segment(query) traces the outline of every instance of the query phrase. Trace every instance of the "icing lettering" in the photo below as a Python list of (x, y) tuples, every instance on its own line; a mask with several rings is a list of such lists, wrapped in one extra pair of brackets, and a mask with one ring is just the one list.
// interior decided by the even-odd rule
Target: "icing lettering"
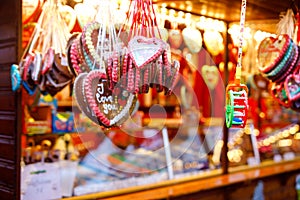
[(102, 96), (98, 93), (96, 94), (96, 98), (99, 104), (100, 103), (108, 103), (106, 102), (111, 103), (113, 102), (113, 100), (112, 96)]
[(96, 99), (99, 104), (102, 104), (104, 110), (102, 111), (106, 114), (108, 114), (108, 112), (114, 110), (118, 110), (117, 106), (114, 104), (113, 103), (113, 99), (112, 95), (107, 96), (103, 96), (104, 92), (104, 87), (103, 83), (99, 83), (98, 86), (96, 95)]
[(115, 110), (117, 110), (117, 106), (114, 104), (103, 104), (104, 112), (106, 114), (108, 114), (108, 111)]
[(99, 94), (103, 94), (104, 92), (104, 88), (103, 83), (99, 84), (98, 85), (97, 91)]

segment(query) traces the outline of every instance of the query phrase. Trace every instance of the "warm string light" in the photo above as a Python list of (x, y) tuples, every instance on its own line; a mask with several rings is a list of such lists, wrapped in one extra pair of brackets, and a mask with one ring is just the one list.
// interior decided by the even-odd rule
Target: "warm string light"
[[(278, 142), (278, 146), (281, 147), (286, 146), (286, 144), (290, 144), (287, 146), (291, 146), (292, 144), (292, 140), (287, 141), (286, 139), (292, 135), (294, 135), (294, 139), (300, 139), (300, 136), (298, 132), (300, 128), (298, 124), (294, 124), (279, 131), (273, 134), (272, 134), (265, 138), (259, 141), (258, 142), (258, 148), (272, 145)], [(283, 140), (285, 141), (282, 141)]]

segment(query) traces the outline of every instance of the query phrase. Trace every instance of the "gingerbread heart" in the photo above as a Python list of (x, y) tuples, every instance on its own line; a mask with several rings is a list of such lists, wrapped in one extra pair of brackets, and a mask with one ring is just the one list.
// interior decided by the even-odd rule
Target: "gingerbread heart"
[(21, 84), (21, 76), (19, 71), (19, 67), (15, 64), (14, 63), (11, 67), (10, 73), (11, 77), (12, 90), (15, 91), (19, 89)]
[(80, 27), (82, 28), (88, 23), (94, 20), (97, 13), (96, 9), (92, 6), (87, 4), (88, 3), (78, 3), (74, 6), (74, 10), (76, 14)]
[(184, 41), (186, 45), (190, 51), (190, 52), (194, 53), (198, 53), (201, 49), (202, 45), (202, 37), (201, 33), (198, 29), (187, 27), (188, 28), (184, 28), (182, 32), (183, 38)]
[(26, 80), (23, 80), (22, 83), (23, 86), (26, 90), (31, 97), (36, 91), (37, 87), (37, 85), (36, 84), (32, 78), (31, 74), (33, 73), (34, 65), (34, 63), (31, 63), (28, 69), (27, 77)]
[(265, 78), (265, 77), (260, 74), (254, 74), (253, 76), (253, 80), (256, 87), (261, 90), (267, 90), (269, 84), (269, 80)]
[(276, 38), (272, 37), (268, 37), (263, 40), (259, 45), (257, 59), (258, 57), (259, 69), (260, 71), (266, 73), (272, 70), (275, 66), (282, 58), (284, 54), (290, 43), (290, 39), (288, 35), (280, 35)]
[(271, 94), (279, 104), (287, 108), (290, 107), (291, 103), (291, 101), (289, 101), (285, 88), (283, 83), (279, 84), (273, 83), (273, 85), (271, 87)]
[(83, 86), (84, 80), (88, 73), (82, 73), (78, 75), (75, 80), (74, 83), (73, 91), (75, 99), (80, 110), (90, 119), (97, 124), (99, 124), (99, 122), (97, 118), (89, 107), (87, 101), (85, 97), (84, 88)]
[(29, 22), (34, 16), (36, 16), (38, 9), (40, 6), (40, 0), (22, 0), (22, 20), (23, 24), (25, 24)]
[(290, 101), (294, 101), (299, 99), (300, 97), (300, 79), (299, 75), (293, 74), (294, 75), (289, 75), (285, 80), (284, 84), (285, 90)]
[(76, 14), (74, 10), (71, 6), (65, 5), (59, 5), (59, 12), (60, 12), (62, 17), (66, 23), (70, 32), (72, 31), (75, 26), (76, 22)]
[(202, 76), (208, 88), (211, 90), (215, 89), (215, 88), (219, 81), (219, 72), (217, 67), (216, 66), (212, 66), (204, 65), (203, 67), (202, 65), (201, 72)]
[(109, 82), (106, 78), (106, 74), (98, 70), (93, 70), (87, 75), (84, 81), (84, 90), (86, 98), (90, 108), (97, 118), (105, 127), (109, 127), (122, 124), (130, 115), (134, 109), (137, 97), (133, 94), (123, 89), (117, 85), (116, 85), (112, 91), (109, 86)]
[(163, 50), (164, 46), (165, 46), (163, 41), (157, 38), (148, 38), (141, 36), (135, 36), (130, 40), (128, 44), (128, 48), (129, 54), (134, 64), (137, 68), (141, 68), (158, 58), (163, 52)]
[(209, 30), (205, 30), (203, 37), (204, 42), (207, 49), (213, 56), (216, 56), (221, 53), (224, 49), (223, 38), (220, 32), (216, 31)]
[(155, 36), (159, 37), (160, 38), (165, 42), (167, 42), (169, 35), (169, 33), (167, 29), (165, 28), (161, 28), (157, 29), (159, 28), (154, 28)]
[(179, 49), (183, 41), (183, 37), (181, 31), (177, 29), (171, 29), (169, 32), (169, 39), (170, 47), (173, 49)]
[(42, 75), (45, 75), (51, 67), (54, 61), (54, 57), (55, 53), (53, 48), (50, 47), (47, 51), (45, 55), (44, 56), (43, 61), (42, 72), (41, 70)]
[(36, 83), (38, 83), (41, 75), (42, 61), (42, 54), (38, 52), (35, 52), (35, 56), (33, 62), (34, 67), (32, 72), (31, 75), (32, 80)]

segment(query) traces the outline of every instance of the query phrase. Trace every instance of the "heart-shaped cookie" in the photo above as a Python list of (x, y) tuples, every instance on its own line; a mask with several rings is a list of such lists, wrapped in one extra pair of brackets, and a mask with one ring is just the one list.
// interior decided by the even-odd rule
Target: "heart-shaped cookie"
[(21, 70), (22, 78), (23, 80), (27, 80), (28, 78), (29, 68), (33, 61), (35, 56), (34, 53), (28, 53), (25, 58), (21, 65)]
[(294, 75), (289, 75), (285, 80), (284, 85), (287, 95), (290, 101), (294, 101), (300, 98), (300, 79), (299, 75), (293, 74)]
[(64, 54), (60, 53), (56, 53), (54, 56), (54, 63), (52, 67), (55, 68), (56, 68), (60, 75), (65, 76), (67, 78), (71, 79), (75, 76), (74, 75), (71, 71), (69, 67), (68, 60), (67, 56)]
[(14, 63), (11, 67), (10, 73), (11, 77), (12, 90), (15, 91), (19, 89), (21, 84), (21, 76), (19, 71), (19, 67), (15, 64)]
[(184, 28), (182, 32), (183, 38), (184, 41), (189, 50), (193, 53), (197, 53), (201, 50), (202, 44), (202, 37), (201, 32), (197, 29), (189, 27), (185, 28)]
[(173, 29), (169, 30), (169, 39), (170, 47), (173, 49), (179, 49), (183, 41), (183, 37), (181, 31), (177, 29)]
[(35, 52), (35, 56), (33, 62), (34, 67), (32, 72), (31, 75), (32, 80), (37, 84), (38, 84), (41, 74), (42, 62), (42, 54), (38, 52)]
[(298, 100), (293, 101), (291, 105), (291, 109), (298, 112), (300, 111), (300, 99), (296, 99)]
[(37, 86), (34, 81), (33, 79), (32, 81), (32, 76), (31, 76), (33, 72), (34, 67), (34, 63), (32, 62), (28, 68), (28, 71), (26, 79), (22, 81), (22, 84), (23, 86), (31, 97), (35, 92), (37, 87)]
[(61, 15), (66, 23), (70, 32), (72, 31), (76, 23), (76, 14), (74, 10), (71, 6), (65, 5), (59, 5), (59, 11), (61, 14)]
[(203, 65), (201, 69), (201, 73), (204, 80), (208, 88), (211, 90), (215, 89), (215, 88), (219, 81), (219, 72), (217, 67), (213, 65), (214, 66), (204, 65)]
[(273, 83), (271, 87), (271, 94), (279, 104), (287, 108), (290, 107), (291, 103), (291, 101), (289, 101), (286, 90), (285, 91), (284, 83), (280, 83), (280, 84)]
[(163, 41), (157, 38), (148, 38), (141, 36), (135, 36), (129, 41), (128, 45), (128, 49), (129, 55), (133, 61), (134, 64), (137, 68), (141, 68), (158, 58), (163, 52), (163, 50), (164, 46), (165, 46)]
[(268, 37), (263, 40), (259, 45), (257, 59), (258, 57), (259, 70), (264, 73), (267, 73), (273, 69), (276, 65), (282, 58), (291, 42), (291, 41), (288, 35), (284, 34), (285, 35), (280, 35), (276, 38), (272, 37)]
[(99, 122), (97, 118), (89, 107), (88, 103), (86, 99), (83, 85), (85, 77), (86, 77), (88, 73), (82, 73), (78, 75), (75, 80), (74, 83), (73, 91), (75, 99), (80, 110), (91, 120), (97, 124), (99, 124)]
[(253, 80), (256, 87), (261, 90), (266, 90), (268, 89), (269, 81), (269, 80), (265, 78), (265, 77), (260, 74), (254, 74), (253, 76)]
[(55, 52), (54, 52), (53, 48), (49, 48), (44, 56), (43, 61), (42, 72), (41, 70), (42, 75), (45, 75), (51, 67), (53, 65)]
[(22, 20), (23, 24), (25, 24), (29, 22), (33, 17), (35, 17), (38, 10), (40, 6), (40, 0), (22, 0)]
[(76, 14), (80, 27), (83, 29), (84, 26), (88, 23), (94, 20), (97, 13), (96, 9), (92, 6), (87, 4), (88, 3), (78, 3), (74, 6), (74, 10)]
[[(167, 29), (165, 28), (154, 28), (154, 30), (155, 36), (160, 38), (165, 42), (167, 42), (169, 35), (169, 33)], [(152, 27), (151, 29), (153, 29)]]
[(221, 53), (224, 49), (223, 38), (220, 32), (216, 31), (209, 30), (205, 30), (204, 34), (203, 35), (203, 39), (206, 47), (209, 52), (214, 56), (216, 56)]
[(84, 81), (84, 90), (86, 98), (90, 108), (95, 114), (97, 118), (105, 127), (109, 127), (119, 125), (127, 119), (131, 113), (135, 106), (136, 100), (136, 96), (121, 88), (116, 85), (113, 90), (109, 89), (109, 83), (106, 78), (106, 74), (98, 70), (93, 70), (87, 75)]

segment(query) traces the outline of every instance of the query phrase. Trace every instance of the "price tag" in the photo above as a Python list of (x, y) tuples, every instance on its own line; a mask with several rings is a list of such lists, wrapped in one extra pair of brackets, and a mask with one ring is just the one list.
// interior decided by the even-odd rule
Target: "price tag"
[(26, 165), (23, 170), (21, 176), (22, 176), (21, 181), (22, 179), (21, 188), (22, 200), (28, 200), (37, 199), (41, 200), (46, 199), (59, 199), (62, 197), (60, 180), (59, 171), (59, 167), (57, 163), (37, 163), (35, 164)]

